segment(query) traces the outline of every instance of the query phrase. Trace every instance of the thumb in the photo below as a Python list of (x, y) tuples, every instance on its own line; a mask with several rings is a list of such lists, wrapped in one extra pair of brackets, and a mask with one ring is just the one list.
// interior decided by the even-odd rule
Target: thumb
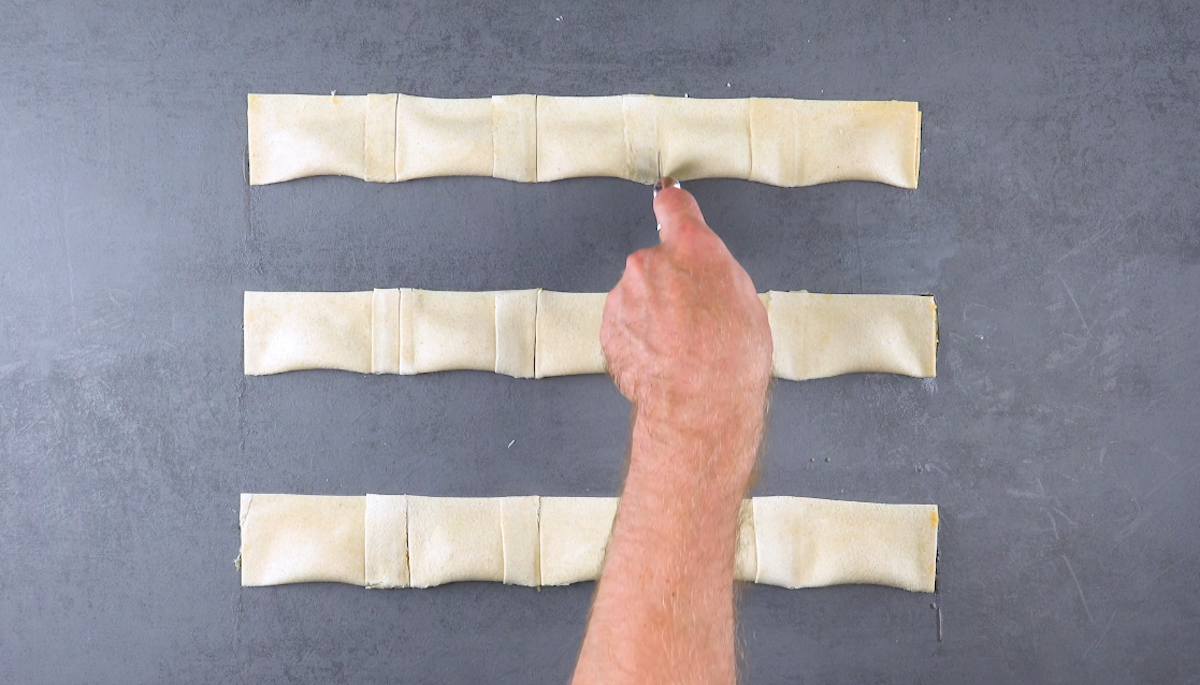
[(698, 228), (708, 229), (696, 200), (690, 193), (678, 187), (668, 187), (659, 191), (654, 199), (653, 208), (660, 228), (659, 232), (660, 240), (665, 243), (676, 239), (681, 231)]

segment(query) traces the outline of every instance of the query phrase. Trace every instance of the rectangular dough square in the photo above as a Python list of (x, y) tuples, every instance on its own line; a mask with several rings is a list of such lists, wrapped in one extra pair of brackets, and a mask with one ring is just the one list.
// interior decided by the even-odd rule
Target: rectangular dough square
[(338, 369), (366, 373), (372, 372), (372, 292), (248, 292), (244, 293), (244, 374), (249, 375), (263, 375), (310, 368)]
[(542, 182), (569, 178), (594, 176), (627, 177), (627, 167), (622, 96), (594, 97), (562, 97), (538, 96), (537, 101), (537, 179)]
[(829, 377), (849, 373), (882, 372), (918, 377), (934, 377), (936, 372), (937, 322), (935, 302), (930, 296), (827, 294), (771, 291), (767, 306), (768, 316), (775, 344), (774, 375), (782, 379), (799, 380)]
[(658, 114), (657, 129), (662, 160), (662, 173), (683, 180), (717, 177), (743, 179), (749, 178), (751, 170), (751, 152), (749, 106), (746, 99), (657, 98)]
[(401, 295), (401, 359), (412, 358), (412, 372), (419, 373), (453, 370), (478, 370), (494, 372), (496, 367), (496, 293), (416, 290), (402, 290)]
[(494, 157), (492, 141), (492, 98), (466, 99), (445, 99), (410, 96), (401, 94), (398, 98), (396, 124), (396, 163), (395, 176), (399, 180), (440, 176), (492, 176)]
[(614, 523), (618, 505), (618, 498), (582, 497), (542, 497), (540, 512), (540, 552), (542, 585), (549, 586), (567, 585), (599, 578), (607, 545)]
[(504, 582), (504, 561), (501, 498), (457, 498), (409, 496), (408, 500), (408, 526), (410, 581), (412, 587), (420, 588), (462, 581), (481, 581)]
[(751, 137), (751, 172), (748, 180), (784, 187), (804, 185), (800, 157), (803, 153), (798, 142), (798, 111), (796, 100), (780, 98), (750, 98), (749, 103), (749, 113)]
[(811, 587), (857, 583), (888, 585), (913, 591), (933, 592), (936, 573), (938, 511), (936, 505), (897, 505), (790, 497), (758, 497), (753, 500), (757, 558), (757, 582), (791, 588)]
[(795, 101), (796, 115), (797, 147), (804, 152), (799, 159), (800, 186), (847, 180), (875, 181), (903, 188), (916, 189), (918, 181), (921, 116), (916, 102), (855, 102), (801, 100)]
[(249, 94), (247, 100), (247, 119), (250, 185), (263, 185), (316, 175), (342, 175), (365, 179), (364, 131), (368, 97), (362, 96), (291, 95), (271, 95)]
[(368, 494), (365, 498), (365, 587), (370, 588), (403, 588), (409, 586), (407, 524), (407, 503), (405, 495), (376, 495)]
[(274, 494), (242, 494), (239, 517), (241, 533), (241, 578), (243, 586), (260, 586), (312, 582), (335, 582), (359, 585), (365, 584), (364, 539), (365, 498)]
[(537, 315), (536, 352), (536, 378), (582, 374), (605, 373), (606, 361), (600, 342), (600, 332), (606, 293), (566, 293), (541, 290), (538, 295)]

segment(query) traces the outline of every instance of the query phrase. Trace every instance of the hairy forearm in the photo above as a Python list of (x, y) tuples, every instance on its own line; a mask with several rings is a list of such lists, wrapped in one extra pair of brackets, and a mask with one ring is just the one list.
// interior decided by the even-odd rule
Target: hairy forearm
[(711, 419), (688, 423), (647, 420), (640, 412), (634, 426), (629, 472), (576, 673), (575, 683), (613, 683), (628, 682), (733, 683), (735, 678), (733, 565), (738, 513), (751, 474), (742, 464), (752, 463), (761, 436), (762, 416), (726, 417), (716, 426)]
[(703, 218), (691, 195), (661, 178), (654, 205), (663, 244), (630, 255), (620, 281), (607, 298), (600, 337), (614, 382), (634, 406), (634, 423), (628, 474), (575, 675), (575, 683), (734, 683), (736, 674), (733, 587), (733, 564), (740, 507), (751, 478), (762, 434), (772, 355), (772, 341), (767, 315), (751, 280)]

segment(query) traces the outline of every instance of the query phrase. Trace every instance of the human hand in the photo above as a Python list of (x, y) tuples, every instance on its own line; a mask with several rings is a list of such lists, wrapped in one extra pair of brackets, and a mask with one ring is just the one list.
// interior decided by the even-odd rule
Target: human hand
[[(679, 188), (667, 188), (656, 194), (654, 209), (660, 225), (661, 244), (629, 255), (623, 276), (606, 300), (600, 339), (617, 388), (635, 405), (635, 424), (666, 440), (698, 440), (724, 444), (752, 441), (754, 452), (761, 434), (772, 363), (772, 341), (766, 312), (748, 275), (730, 253), (721, 239), (708, 227), (692, 195)], [(753, 453), (748, 464), (740, 464), (747, 478), (753, 465)]]

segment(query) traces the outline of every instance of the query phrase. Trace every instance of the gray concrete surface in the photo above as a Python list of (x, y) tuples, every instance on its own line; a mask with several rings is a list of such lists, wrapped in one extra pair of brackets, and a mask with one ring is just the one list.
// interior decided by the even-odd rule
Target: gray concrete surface
[(646, 187), (592, 178), (531, 186), (474, 177), (382, 185), (329, 177), (251, 189), (244, 178), (247, 92), (404, 92), (449, 98), (516, 92), (919, 100), (925, 117), (920, 190), (851, 183), (787, 190), (728, 180), (688, 184), (760, 289), (937, 294), (942, 338), (937, 381), (861, 375), (776, 386), (765, 471), (756, 492), (942, 505), (940, 589), (936, 597), (868, 586), (796, 591), (750, 586), (740, 596), (745, 681), (759, 683), (1200, 683), (1200, 446), (1200, 222), (1200, 20), (1188, 2), (717, 2), (353, 3), (73, 2), (9, 2), (0, 5), (0, 681), (9, 683), (564, 682), (584, 628), (591, 585), (540, 591), (474, 583), (395, 593), (328, 584), (241, 590), (236, 569), (238, 493), (614, 494), (619, 486), (628, 407), (603, 376), (527, 382), (480, 373), (380, 378), (325, 371), (246, 379), (241, 374), (241, 296), (244, 289), (497, 288), (609, 289), (630, 251), (655, 241)]

